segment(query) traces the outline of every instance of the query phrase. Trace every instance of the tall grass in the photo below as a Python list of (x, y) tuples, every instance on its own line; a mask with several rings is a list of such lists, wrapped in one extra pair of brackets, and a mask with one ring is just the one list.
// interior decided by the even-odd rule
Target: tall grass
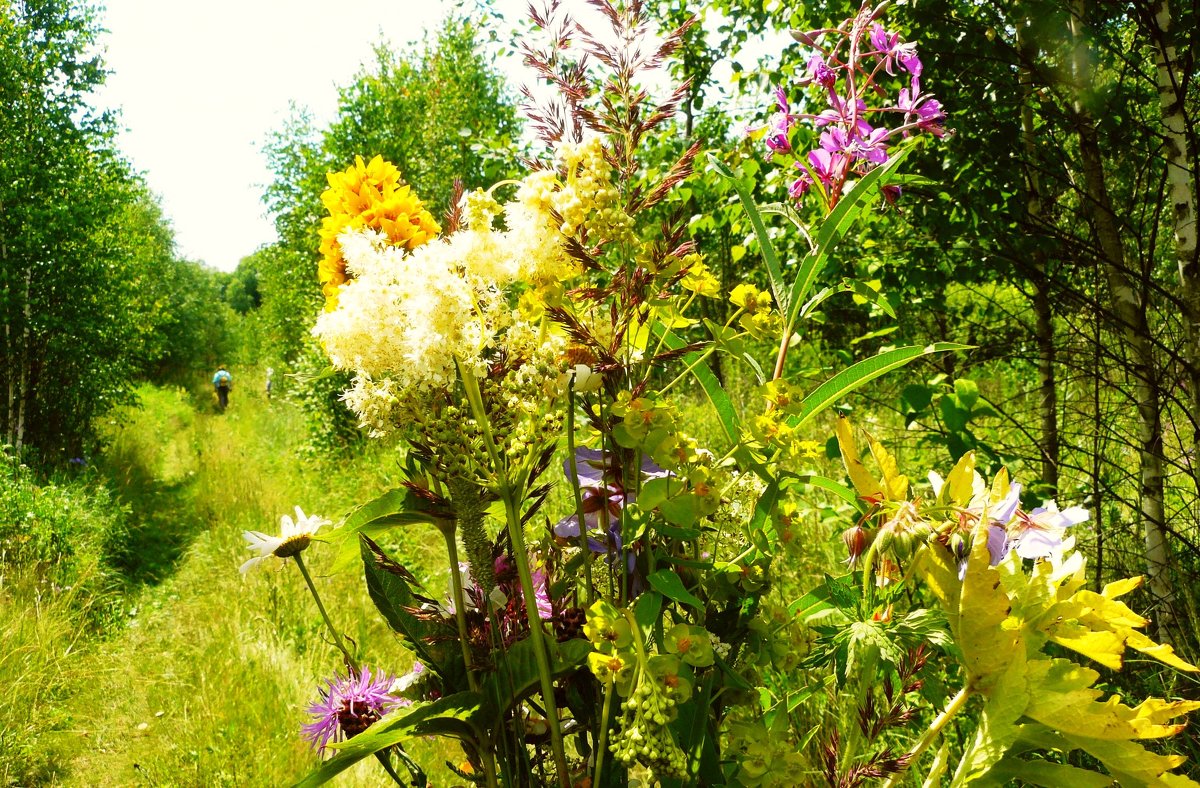
[[(90, 656), (81, 668), (93, 678), (68, 701), (77, 734), (77, 755), (65, 783), (122, 785), (270, 786), (290, 784), (317, 763), (298, 735), (305, 705), (315, 699), (317, 686), (341, 664), (322, 627), (319, 614), (294, 567), (274, 560), (242, 579), (237, 568), (248, 555), (241, 537), (242, 530), (276, 531), (280, 515), (297, 506), (332, 518), (393, 481), (395, 462), (385, 451), (352, 463), (316, 465), (297, 461), (295, 449), (301, 433), (298, 414), (284, 402), (267, 402), (252, 392), (237, 392), (227, 413), (218, 415), (183, 392), (144, 389), (141, 409), (111, 427), (107, 467), (132, 509), (131, 540), (137, 546), (125, 557), (128, 576), (141, 585), (128, 602), (132, 617), (124, 634)], [(306, 555), (333, 616), (359, 646), (365, 661), (399, 671), (411, 662), (374, 613), (357, 572), (328, 575), (333, 551), (316, 544)], [(368, 765), (345, 778), (343, 784), (378, 784), (378, 773)], [(424, 548), (420, 533), (402, 537), (418, 555)]]

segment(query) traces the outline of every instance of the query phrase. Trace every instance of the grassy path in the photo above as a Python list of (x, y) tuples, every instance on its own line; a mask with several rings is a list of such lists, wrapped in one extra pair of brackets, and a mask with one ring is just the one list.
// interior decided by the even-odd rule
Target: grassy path
[[(316, 762), (296, 733), (320, 680), (340, 663), (322, 635), (319, 617), (294, 568), (277, 561), (242, 580), (237, 569), (247, 555), (240, 536), (243, 529), (274, 531), (280, 515), (296, 506), (335, 518), (352, 502), (386, 481), (350, 468), (308, 468), (294, 460), (292, 438), (300, 433), (295, 414), (286, 405), (238, 395), (225, 415), (197, 410), (182, 392), (146, 390), (143, 408), (113, 430), (107, 468), (134, 512), (134, 541), (122, 569), (142, 587), (129, 601), (130, 624), (119, 636), (95, 648), (86, 660), (87, 686), (69, 702), (79, 742), (66, 785), (121, 785), (270, 786), (290, 784)], [(364, 609), (369, 605), (355, 572), (320, 578), (329, 561), (317, 548), (312, 561), (324, 594), (344, 628), (394, 669), (408, 664), (401, 650)], [(367, 768), (338, 784), (379, 784), (378, 774)]]

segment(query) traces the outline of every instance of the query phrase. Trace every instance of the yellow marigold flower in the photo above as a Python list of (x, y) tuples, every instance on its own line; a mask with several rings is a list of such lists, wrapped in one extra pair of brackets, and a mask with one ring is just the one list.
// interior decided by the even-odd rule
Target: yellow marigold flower
[(326, 174), (329, 187), (320, 198), (331, 214), (323, 220), (320, 231), (322, 259), (317, 271), (327, 300), (327, 310), (335, 307), (338, 290), (349, 278), (338, 237), (347, 230), (372, 229), (381, 232), (392, 245), (412, 250), (435, 237), (440, 231), (440, 227), (408, 185), (403, 184), (397, 168), (378, 155), (365, 165), (361, 157), (356, 157), (355, 164), (343, 171)]

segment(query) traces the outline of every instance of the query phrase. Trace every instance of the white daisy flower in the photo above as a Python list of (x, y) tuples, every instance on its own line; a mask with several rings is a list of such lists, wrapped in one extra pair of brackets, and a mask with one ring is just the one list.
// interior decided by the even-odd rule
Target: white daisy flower
[(329, 520), (315, 515), (307, 517), (298, 505), (295, 520), (289, 515), (282, 515), (281, 520), (281, 535), (272, 536), (256, 531), (244, 531), (243, 536), (247, 543), (249, 549), (258, 554), (241, 565), (240, 571), (243, 575), (252, 567), (270, 557), (288, 558), (296, 555), (305, 549), (311, 541), (311, 537), (323, 526), (329, 524)]

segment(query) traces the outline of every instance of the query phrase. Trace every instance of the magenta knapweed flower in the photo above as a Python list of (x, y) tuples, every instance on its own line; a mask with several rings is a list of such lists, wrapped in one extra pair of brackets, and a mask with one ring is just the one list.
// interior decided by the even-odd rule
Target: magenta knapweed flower
[(402, 703), (390, 694), (396, 681), (395, 677), (381, 672), (373, 677), (368, 667), (364, 666), (358, 674), (336, 675), (327, 682), (327, 688), (320, 690), (321, 700), (311, 704), (306, 711), (317, 719), (302, 726), (302, 736), (310, 741), (313, 748), (324, 754), (330, 742), (348, 739), (360, 734), (386, 714)]

